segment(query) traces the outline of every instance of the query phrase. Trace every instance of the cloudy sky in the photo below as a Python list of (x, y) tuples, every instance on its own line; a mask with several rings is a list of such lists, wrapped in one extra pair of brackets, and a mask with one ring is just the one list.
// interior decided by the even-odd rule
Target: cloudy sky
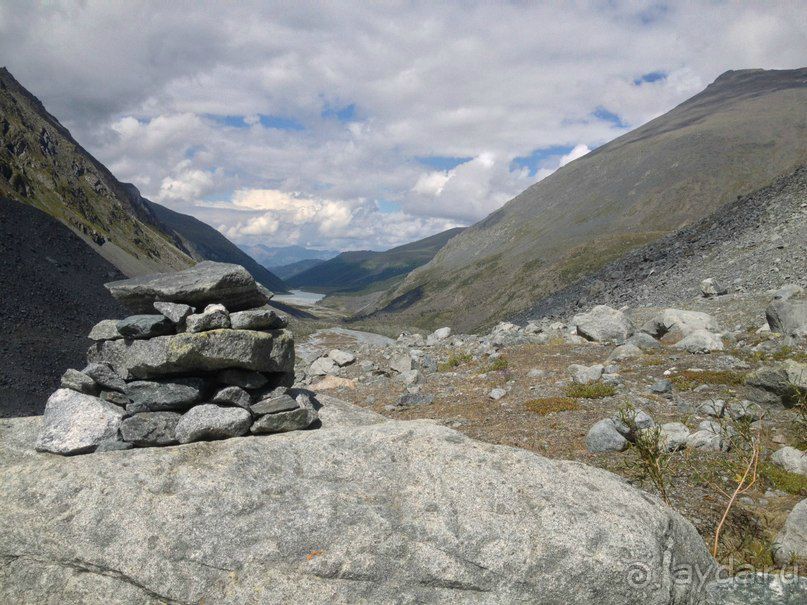
[(480, 219), (563, 164), (666, 111), (696, 93), (726, 69), (789, 68), (807, 66), (807, 22), (803, 0), (767, 2), (460, 2), (277, 2), (153, 3), (97, 1), (40, 3), (4, 0), (0, 5), (0, 60), (121, 180), (133, 182), (149, 198), (208, 222), (236, 242), (346, 249), (382, 249)]

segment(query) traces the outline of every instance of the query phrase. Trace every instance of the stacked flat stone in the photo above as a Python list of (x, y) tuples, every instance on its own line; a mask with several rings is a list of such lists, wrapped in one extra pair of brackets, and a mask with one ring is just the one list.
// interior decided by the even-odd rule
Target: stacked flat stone
[[(307, 428), (318, 419), (309, 392), (291, 388), (294, 381), (294, 342), (286, 320), (265, 304), (271, 294), (259, 288), (247, 271), (237, 265), (206, 262), (182, 272), (136, 278), (106, 284), (112, 295), (141, 312), (149, 299), (153, 311), (115, 320), (104, 320), (92, 328), (89, 336), (94, 342), (87, 353), (88, 365), (82, 370), (69, 369), (63, 375), (60, 388), (48, 399), (42, 429), (36, 444), (37, 450), (67, 455), (140, 447), (163, 446), (249, 435), (285, 432)], [(230, 313), (228, 302), (241, 310)], [(187, 301), (203, 305), (196, 308)]]

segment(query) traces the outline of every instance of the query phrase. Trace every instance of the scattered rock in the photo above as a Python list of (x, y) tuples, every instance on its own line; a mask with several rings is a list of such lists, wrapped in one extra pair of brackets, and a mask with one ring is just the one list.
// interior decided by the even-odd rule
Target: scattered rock
[(436, 330), (426, 338), (426, 344), (433, 345), (445, 340), (449, 338), (452, 332), (450, 327), (443, 327)]
[(507, 395), (507, 391), (502, 388), (495, 388), (490, 391), (488, 395), (491, 399), (495, 400), (499, 400)]
[(764, 366), (748, 374), (745, 381), (749, 388), (746, 393), (747, 397), (756, 403), (767, 404), (782, 404), (786, 406), (794, 405), (803, 394), (807, 392), (807, 365), (790, 360), (776, 366)]
[(414, 367), (413, 361), (408, 351), (395, 353), (390, 357), (390, 369), (399, 373), (403, 373), (412, 370)]
[(717, 333), (720, 329), (718, 323), (712, 316), (706, 313), (670, 308), (666, 308), (642, 327), (641, 331), (657, 338), (661, 338), (669, 333), (682, 336), (686, 336), (695, 331), (704, 330)]
[(271, 294), (256, 285), (254, 278), (240, 265), (207, 261), (203, 261), (188, 269), (176, 272), (137, 277), (104, 284), (113, 297), (134, 311), (144, 313), (152, 309), (155, 301), (182, 303), (201, 309), (212, 303), (220, 303), (234, 311), (262, 306), (271, 298)]
[(724, 349), (724, 345), (720, 336), (704, 330), (696, 330), (691, 332), (681, 340), (674, 345), (678, 349), (684, 350), (690, 353), (707, 353), (713, 351), (719, 351)]
[(807, 499), (802, 499), (794, 508), (788, 516), (783, 529), (778, 535), (774, 544), (773, 553), (775, 561), (781, 565), (787, 565), (794, 557), (802, 560), (807, 559)]
[(623, 343), (634, 333), (634, 327), (631, 321), (623, 312), (604, 305), (598, 305), (587, 313), (575, 315), (571, 323), (576, 326), (577, 334), (589, 340), (599, 342), (610, 342)]
[(314, 361), (309, 368), (308, 373), (312, 376), (322, 376), (336, 373), (338, 370), (338, 366), (330, 357), (324, 356), (326, 357), (321, 357)]
[(337, 376), (330, 375), (324, 377), (312, 385), (312, 389), (316, 391), (332, 390), (335, 389), (344, 388), (352, 390), (356, 389), (356, 381), (354, 380)]
[(407, 393), (402, 395), (394, 405), (394, 407), (404, 407), (426, 405), (432, 404), (434, 400), (434, 397), (430, 395)]
[(749, 401), (745, 400), (744, 401), (732, 403), (728, 409), (729, 416), (736, 421), (756, 421), (763, 417), (763, 409), (758, 405)]
[(568, 371), (571, 376), (573, 381), (578, 384), (589, 384), (598, 381), (602, 377), (604, 370), (604, 366), (600, 364), (596, 364), (591, 366), (586, 366), (578, 364), (573, 364), (568, 367)]
[(259, 372), (239, 369), (227, 369), (216, 374), (216, 381), (223, 384), (241, 387), (245, 389), (259, 389), (265, 386), (270, 381), (267, 377)]
[(640, 348), (634, 344), (626, 343), (615, 348), (608, 357), (607, 360), (609, 362), (640, 357), (644, 354)]
[(807, 299), (793, 296), (785, 300), (774, 300), (766, 309), (766, 316), (768, 324), (772, 332), (777, 332), (789, 337), (802, 337), (807, 336)]
[(176, 426), (175, 431), (177, 440), (182, 444), (202, 440), (224, 439), (244, 435), (249, 431), (252, 420), (251, 412), (239, 407), (223, 407), (211, 404), (203, 404), (194, 407), (183, 414)]
[(728, 290), (725, 286), (711, 278), (707, 278), (702, 281), (700, 286), (703, 297), (713, 297), (727, 294)]
[(710, 416), (718, 418), (722, 417), (726, 408), (725, 401), (719, 399), (707, 401), (699, 407), (700, 413)]
[(708, 451), (721, 451), (727, 449), (727, 445), (724, 441), (721, 434), (709, 429), (701, 429), (689, 435), (686, 441), (687, 447)]
[(671, 381), (666, 379), (662, 379), (655, 382), (650, 388), (651, 392), (662, 394), (671, 393), (673, 389), (673, 385)]
[(300, 407), (291, 411), (286, 411), (263, 415), (256, 420), (251, 426), (250, 431), (254, 434), (264, 434), (279, 433), (305, 429), (313, 423), (318, 418), (316, 413), (313, 409)]
[(148, 315), (147, 314), (130, 316), (117, 322), (117, 329), (120, 335), (128, 339), (148, 339), (157, 336), (169, 334), (174, 331), (174, 327), (172, 323), (168, 318), (161, 314), (156, 314)]
[(344, 367), (352, 364), (356, 361), (356, 357), (354, 354), (338, 349), (333, 349), (328, 353), (328, 357), (339, 367)]
[(643, 430), (650, 429), (656, 426), (652, 417), (644, 411), (640, 409), (629, 409), (624, 412), (625, 418), (622, 413), (615, 414), (611, 419), (617, 431), (631, 442), (635, 441), (638, 432)]
[(121, 434), (124, 441), (142, 447), (171, 445), (176, 443), (175, 428), (182, 415), (174, 412), (145, 412), (133, 415), (123, 420), (120, 427)]
[(42, 428), (35, 445), (36, 451), (68, 455), (92, 452), (101, 443), (108, 440), (116, 439), (124, 412), (121, 408), (93, 396), (62, 388), (56, 391), (49, 397), (44, 414)]
[(773, 296), (773, 300), (780, 300), (784, 301), (796, 296), (800, 295), (804, 293), (804, 289), (796, 284), (788, 284), (783, 286), (775, 292)]
[(653, 351), (661, 348), (662, 345), (652, 336), (644, 332), (636, 332), (628, 341), (628, 343), (637, 347), (645, 352)]
[(807, 476), (807, 453), (792, 447), (786, 446), (776, 451), (771, 457), (771, 461), (789, 472)]
[(586, 445), (589, 452), (595, 453), (615, 451), (623, 451), (627, 449), (629, 444), (623, 435), (618, 431), (614, 422), (612, 419), (603, 419), (591, 427), (586, 437)]
[(682, 423), (678, 422), (664, 423), (660, 427), (660, 436), (663, 441), (667, 451), (676, 451), (682, 449), (686, 446), (688, 437), (690, 436), (690, 430)]
[(543, 370), (537, 368), (533, 368), (531, 369), (530, 369), (527, 375), (530, 378), (541, 378), (545, 376), (546, 372)]
[(400, 380), (406, 385), (409, 386), (417, 384), (423, 382), (423, 377), (420, 371), (415, 369), (401, 373), (399, 376)]
[(100, 394), (100, 398), (106, 401), (114, 404), (124, 408), (132, 401), (122, 393), (115, 391), (102, 391)]

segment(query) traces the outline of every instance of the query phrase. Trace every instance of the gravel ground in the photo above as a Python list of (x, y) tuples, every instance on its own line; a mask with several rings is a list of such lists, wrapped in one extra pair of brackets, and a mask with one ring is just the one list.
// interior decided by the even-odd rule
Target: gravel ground
[(102, 318), (123, 317), (126, 313), (103, 287), (104, 282), (122, 277), (113, 266), (96, 254), (87, 244), (58, 221), (27, 205), (6, 199), (0, 199), (0, 320), (3, 332), (0, 342), (0, 417), (8, 417), (41, 414), (48, 396), (58, 385), (61, 374), (69, 367), (84, 368), (86, 350), (90, 343), (86, 336), (92, 326)]

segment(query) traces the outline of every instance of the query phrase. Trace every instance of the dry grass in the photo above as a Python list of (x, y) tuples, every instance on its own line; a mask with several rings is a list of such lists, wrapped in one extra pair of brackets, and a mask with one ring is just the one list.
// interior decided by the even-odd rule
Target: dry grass
[(579, 410), (581, 405), (574, 399), (566, 397), (547, 397), (543, 398), (533, 399), (525, 402), (526, 409), (532, 412), (543, 416), (552, 413), (558, 412)]

